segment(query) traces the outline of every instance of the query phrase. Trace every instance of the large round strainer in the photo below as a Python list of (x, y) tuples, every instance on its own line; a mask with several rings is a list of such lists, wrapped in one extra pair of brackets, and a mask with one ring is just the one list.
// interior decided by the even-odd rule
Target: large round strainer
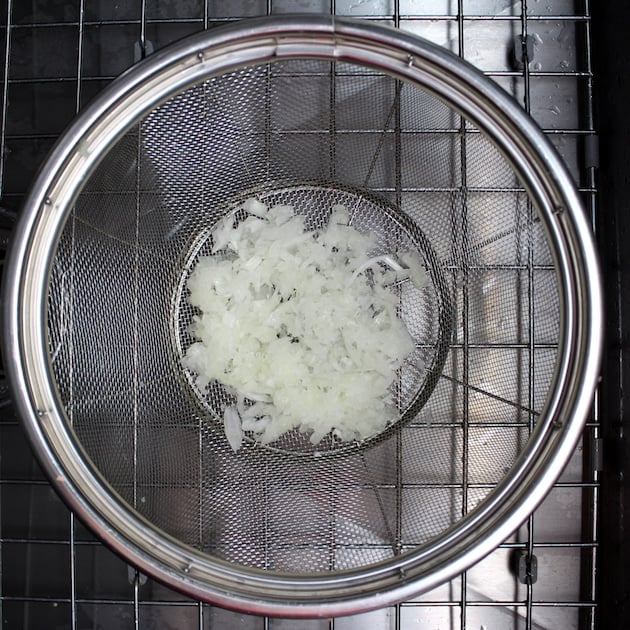
[[(71, 507), (111, 546), (144, 571), (193, 596), (227, 606), (273, 615), (328, 616), (379, 607), (428, 589), (460, 572), (506, 538), (536, 506), (562, 470), (580, 434), (596, 381), (601, 340), (600, 280), (590, 231), (570, 176), (547, 140), (518, 105), (488, 78), (441, 48), (388, 27), (321, 16), (243, 22), (186, 39), (154, 55), (113, 82), (72, 125), (53, 150), (26, 200), (5, 276), (5, 353), (23, 423), (47, 472)], [(213, 227), (228, 214), (242, 221), (242, 203), (251, 196), (270, 204), (290, 204), (312, 229), (324, 229), (336, 203), (348, 208), (354, 229), (375, 234), (374, 256), (413, 251), (428, 273), (425, 287), (403, 280), (390, 286), (414, 344), (391, 386), (399, 417), (381, 432), (356, 441), (339, 441), (332, 433), (316, 446), (298, 429), (265, 446), (249, 435), (235, 452), (223, 434), (222, 415), (234, 394), (216, 382), (204, 387), (183, 364), (195, 311), (188, 301), (187, 279), (201, 256), (211, 255)]]

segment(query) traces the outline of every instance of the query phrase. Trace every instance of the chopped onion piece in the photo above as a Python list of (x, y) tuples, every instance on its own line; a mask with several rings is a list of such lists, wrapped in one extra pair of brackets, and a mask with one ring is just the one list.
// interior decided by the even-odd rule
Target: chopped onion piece
[(236, 452), (240, 449), (243, 435), (240, 416), (236, 407), (232, 405), (225, 407), (224, 414), (224, 429), (227, 440), (232, 450)]
[(330, 222), (341, 225), (348, 225), (350, 216), (349, 212), (346, 207), (340, 204), (337, 204), (332, 207), (332, 212)]
[(215, 253), (228, 245), (233, 235), (234, 215), (226, 217), (221, 221), (219, 225), (213, 232), (213, 242), (212, 253)]
[(404, 269), (389, 255), (382, 255), (380, 256), (372, 257), (363, 263), (354, 271), (352, 276), (351, 281), (354, 281), (356, 277), (362, 273), (367, 269), (380, 262), (382, 262), (389, 266), (392, 269), (396, 271), (400, 271)]
[(403, 252), (400, 257), (402, 261), (408, 269), (408, 277), (417, 289), (422, 290), (428, 286), (429, 280), (427, 272), (417, 254), (410, 252)]
[(269, 207), (265, 204), (254, 198), (248, 198), (243, 205), (243, 209), (247, 212), (253, 215), (257, 216), (261, 218), (265, 218)]

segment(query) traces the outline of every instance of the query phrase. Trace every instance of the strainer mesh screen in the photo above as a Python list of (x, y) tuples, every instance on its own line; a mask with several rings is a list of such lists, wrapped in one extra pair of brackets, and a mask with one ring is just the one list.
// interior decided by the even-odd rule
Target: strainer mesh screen
[[(510, 165), (481, 133), (446, 105), (424, 91), (363, 67), (308, 60), (290, 60), (238, 70), (191, 87), (154, 110), (117, 142), (84, 187), (67, 222), (53, 263), (49, 294), (49, 340), (52, 368), (63, 406), (79, 442), (105, 479), (120, 496), (159, 528), (208, 554), (249, 566), (300, 573), (358, 567), (384, 560), (426, 542), (463, 517), (507, 474), (528, 438), (529, 430), (544, 403), (554, 367), (559, 331), (558, 295), (552, 258), (534, 209)], [(187, 328), (192, 312), (186, 301), (185, 279), (201, 253), (208, 252), (208, 229), (249, 195), (293, 205), (316, 226), (324, 225), (334, 202), (351, 207), (355, 228), (375, 232), (382, 252), (415, 249), (430, 269), (430, 285), (421, 291), (404, 284), (398, 287), (399, 310), (418, 348), (401, 369), (394, 391), (404, 420), (367, 444), (338, 445), (329, 439), (315, 449), (297, 430), (266, 448), (248, 442), (235, 454), (222, 433), (220, 416), (229, 397), (218, 385), (202, 392), (181, 366), (181, 354), (191, 341)]]

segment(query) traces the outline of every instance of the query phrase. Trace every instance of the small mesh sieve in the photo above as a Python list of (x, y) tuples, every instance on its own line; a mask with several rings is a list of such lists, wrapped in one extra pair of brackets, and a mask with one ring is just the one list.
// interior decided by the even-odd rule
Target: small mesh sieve
[[(399, 426), (416, 416), (432, 392), (439, 379), (451, 340), (452, 310), (448, 286), (440, 265), (426, 237), (418, 227), (384, 198), (379, 198), (365, 190), (344, 188), (338, 183), (334, 187), (320, 183), (298, 183), (294, 181), (290, 185), (274, 182), (263, 188), (249, 190), (226, 204), (225, 214), (237, 216), (237, 223), (248, 215), (242, 209), (244, 199), (254, 197), (272, 207), (276, 205), (288, 205), (304, 216), (306, 230), (323, 229), (328, 223), (331, 208), (338, 204), (348, 208), (351, 226), (359, 231), (375, 235), (376, 241), (372, 254), (377, 256), (395, 252), (416, 252), (428, 269), (428, 286), (418, 289), (409, 282), (400, 282), (394, 290), (399, 296), (400, 314), (416, 344), (415, 350), (407, 357), (393, 388), (400, 419), (382, 432), (360, 441), (343, 441), (330, 434), (317, 444), (312, 444), (307, 433), (293, 429), (266, 447), (292, 455), (305, 454), (319, 457), (331, 454), (343, 454), (370, 446), (391, 436)], [(175, 312), (172, 317), (176, 327), (175, 333), (178, 362), (182, 364), (187, 349), (195, 339), (189, 331), (196, 312), (188, 302), (187, 280), (201, 257), (212, 255), (212, 229), (200, 232), (188, 250), (174, 301)], [(236, 404), (236, 398), (217, 382), (207, 387), (199, 387), (195, 372), (184, 370), (185, 376), (219, 432), (223, 432), (223, 414), (226, 406)], [(217, 252), (216, 257), (224, 257), (224, 252)]]
[[(196, 597), (255, 612), (309, 616), (344, 613), (380, 606), (433, 587), (477, 560), (519, 525), (558, 476), (580, 433), (596, 380), (601, 329), (599, 276), (589, 229), (569, 175), (541, 132), (506, 94), (467, 64), (434, 45), (383, 26), (323, 17), (248, 21), (192, 37), (146, 60), (114, 82), (75, 122), (55, 148), (27, 200), (7, 273), (6, 307), (9, 366), (26, 428), (44, 465), (69, 503), (109, 544), (142, 569)], [(394, 387), (401, 420), (362, 442), (341, 442), (330, 436), (315, 447), (297, 429), (265, 447), (250, 439), (235, 453), (223, 435), (221, 413), (232, 397), (219, 383), (201, 389), (181, 361), (191, 341), (186, 281), (200, 256), (210, 254), (212, 227), (249, 197), (293, 206), (313, 229), (324, 226), (333, 204), (349, 208), (354, 228), (376, 234), (375, 254), (414, 250), (428, 269), (429, 283), (423, 290), (403, 281), (396, 286), (400, 314), (416, 346), (401, 368)]]

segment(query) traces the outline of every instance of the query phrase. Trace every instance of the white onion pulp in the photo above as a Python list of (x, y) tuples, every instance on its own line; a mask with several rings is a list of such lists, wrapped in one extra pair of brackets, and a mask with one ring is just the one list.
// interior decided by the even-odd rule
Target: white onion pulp
[(225, 435), (233, 451), (240, 449), (245, 431), (262, 444), (271, 443), (293, 428), (310, 434), (310, 442), (316, 445), (331, 432), (339, 440), (362, 440), (379, 433), (400, 416), (392, 397), (392, 385), (403, 362), (414, 351), (414, 341), (397, 313), (398, 297), (390, 288), (398, 282), (409, 280), (420, 290), (427, 285), (427, 274), (417, 254), (373, 256), (375, 237), (350, 227), (348, 210), (342, 205), (334, 205), (326, 228), (314, 231), (305, 230), (304, 218), (288, 205), (269, 206), (251, 197), (241, 207), (250, 215), (237, 224), (234, 212), (223, 219), (212, 229), (212, 256), (200, 257), (188, 281), (189, 303), (198, 310), (189, 330), (197, 340), (187, 350), (182, 364), (196, 374), (197, 386), (202, 390), (215, 380), (236, 397), (236, 404), (226, 406), (223, 415)]

